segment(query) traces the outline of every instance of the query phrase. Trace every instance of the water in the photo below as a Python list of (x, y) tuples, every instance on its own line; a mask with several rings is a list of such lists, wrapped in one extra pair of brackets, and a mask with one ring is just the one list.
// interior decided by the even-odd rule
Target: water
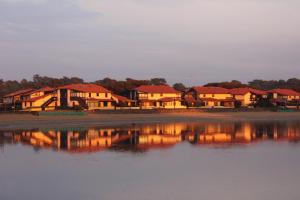
[(175, 200), (190, 199), (255, 200), (283, 200), (300, 200), (300, 121), (262, 121), (260, 122), (220, 122), (178, 123), (143, 125), (133, 125), (124, 127), (98, 127), (54, 130), (28, 130), (0, 131), (0, 200), (15, 200), (19, 199), (38, 200), (42, 199), (47, 200), (69, 199), (76, 200), (92, 200), (96, 199), (105, 200), (121, 199), (130, 200), (166, 199)]

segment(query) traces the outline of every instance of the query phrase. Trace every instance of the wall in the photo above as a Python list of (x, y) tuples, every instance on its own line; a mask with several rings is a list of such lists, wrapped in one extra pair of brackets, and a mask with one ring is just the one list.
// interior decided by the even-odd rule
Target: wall
[(113, 107), (112, 102), (106, 102), (107, 104), (105, 107), (105, 102), (100, 102), (100, 103), (95, 101), (89, 102), (89, 101), (87, 102), (89, 109), (87, 110), (91, 110), (104, 109), (114, 109), (114, 105)]
[(87, 98), (102, 99), (110, 99), (112, 98), (112, 94), (110, 93), (95, 93), (79, 92), (74, 92), (74, 90), (71, 94), (72, 96), (83, 97), (81, 98), (85, 98), (89, 99)]
[(251, 104), (252, 103), (251, 99), (251, 95), (253, 95), (249, 92), (244, 95), (234, 95), (234, 98), (237, 100), (241, 101), (242, 105), (240, 106), (247, 106)]
[(232, 98), (232, 95), (230, 94), (198, 94), (198, 98), (210, 98), (221, 99)]
[[(42, 110), (41, 106), (47, 101), (53, 97), (52, 95), (48, 95), (43, 98), (33, 102), (22, 102), (22, 110), (31, 111), (40, 111)], [(45, 110), (54, 110), (55, 108), (55, 102), (51, 102), (53, 103), (49, 104)]]
[(139, 99), (146, 99), (153, 100), (157, 100), (168, 97), (175, 98), (181, 98), (181, 94), (179, 93), (139, 93), (138, 96), (139, 94)]

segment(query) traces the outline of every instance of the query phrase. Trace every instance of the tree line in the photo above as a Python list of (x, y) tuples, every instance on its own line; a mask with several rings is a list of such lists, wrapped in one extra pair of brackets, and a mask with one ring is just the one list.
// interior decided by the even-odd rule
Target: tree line
[[(70, 77), (54, 78), (46, 76), (41, 76), (37, 74), (33, 76), (32, 80), (22, 79), (21, 81), (11, 80), (4, 81), (3, 79), (0, 79), (0, 98), (6, 94), (22, 89), (28, 88), (32, 88), (36, 89), (47, 86), (52, 87), (56, 87), (68, 84), (79, 83), (85, 83), (84, 79), (77, 77)], [(286, 88), (293, 89), (300, 92), (300, 79), (293, 78), (286, 80), (262, 80), (256, 79), (245, 84), (237, 80), (233, 80), (228, 82), (219, 82), (209, 83), (204, 86), (211, 86), (222, 87), (230, 89), (240, 87), (250, 87), (263, 90), (270, 90), (276, 88)], [(126, 95), (128, 91), (133, 89), (141, 85), (157, 85), (168, 84), (165, 78), (152, 78), (148, 80), (138, 80), (130, 78), (126, 78), (125, 80), (117, 80), (113, 79), (106, 77), (108, 78), (100, 79), (90, 83), (101, 85), (106, 88), (117, 94), (122, 95)], [(176, 83), (172, 85), (176, 89), (180, 91), (184, 91), (189, 88), (182, 83)]]
[[(33, 76), (32, 80), (22, 79), (21, 81), (11, 80), (4, 81), (3, 79), (0, 79), (0, 98), (9, 93), (19, 90), (29, 88), (38, 89), (46, 86), (53, 87), (57, 87), (69, 84), (83, 83), (87, 83), (82, 78), (76, 77), (70, 77), (54, 78), (46, 76), (41, 76), (37, 74)], [(102, 86), (108, 89), (117, 94), (126, 95), (126, 92), (135, 88), (141, 85), (158, 85), (167, 84), (167, 81), (163, 78), (154, 78), (147, 80), (138, 80), (130, 78), (126, 78), (125, 80), (117, 80), (109, 78), (105, 78), (103, 79), (97, 80), (93, 82), (88, 82), (90, 83), (97, 84)]]
[(291, 78), (287, 80), (264, 80), (256, 79), (245, 84), (237, 80), (233, 80), (229, 82), (223, 82), (209, 83), (204, 86), (210, 86), (223, 87), (229, 89), (241, 87), (249, 87), (262, 90), (271, 90), (277, 88), (285, 88), (292, 89), (296, 91), (300, 92), (300, 79), (295, 78)]

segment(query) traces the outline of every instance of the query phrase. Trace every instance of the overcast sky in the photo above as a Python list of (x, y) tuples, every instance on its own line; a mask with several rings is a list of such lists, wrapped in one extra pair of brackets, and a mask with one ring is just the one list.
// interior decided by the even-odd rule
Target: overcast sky
[(286, 79), (292, 77), (300, 78), (300, 0), (294, 0), (0, 0), (0, 79), (12, 79), (31, 78), (33, 74), (52, 76), (78, 76), (90, 81), (108, 77), (123, 79), (127, 77), (146, 79), (152, 77), (165, 77), (170, 83), (181, 82), (190, 85), (202, 84), (207, 82), (237, 79), (246, 82), (255, 78), (268, 79)]

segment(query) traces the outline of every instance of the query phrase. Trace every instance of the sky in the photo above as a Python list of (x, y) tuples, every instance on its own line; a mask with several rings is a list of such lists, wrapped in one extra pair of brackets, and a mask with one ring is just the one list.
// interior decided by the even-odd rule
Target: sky
[(128, 77), (140, 79), (147, 79), (153, 77), (165, 77), (170, 83), (181, 82), (190, 85), (197, 85), (209, 82), (232, 80), (239, 80), (246, 82), (255, 79), (286, 79), (300, 76), (300, 0), (294, 0), (0, 0), (0, 80), (30, 78), (35, 74), (57, 77), (68, 76), (77, 76), (89, 81), (98, 80), (107, 77), (118, 79), (124, 79)]

